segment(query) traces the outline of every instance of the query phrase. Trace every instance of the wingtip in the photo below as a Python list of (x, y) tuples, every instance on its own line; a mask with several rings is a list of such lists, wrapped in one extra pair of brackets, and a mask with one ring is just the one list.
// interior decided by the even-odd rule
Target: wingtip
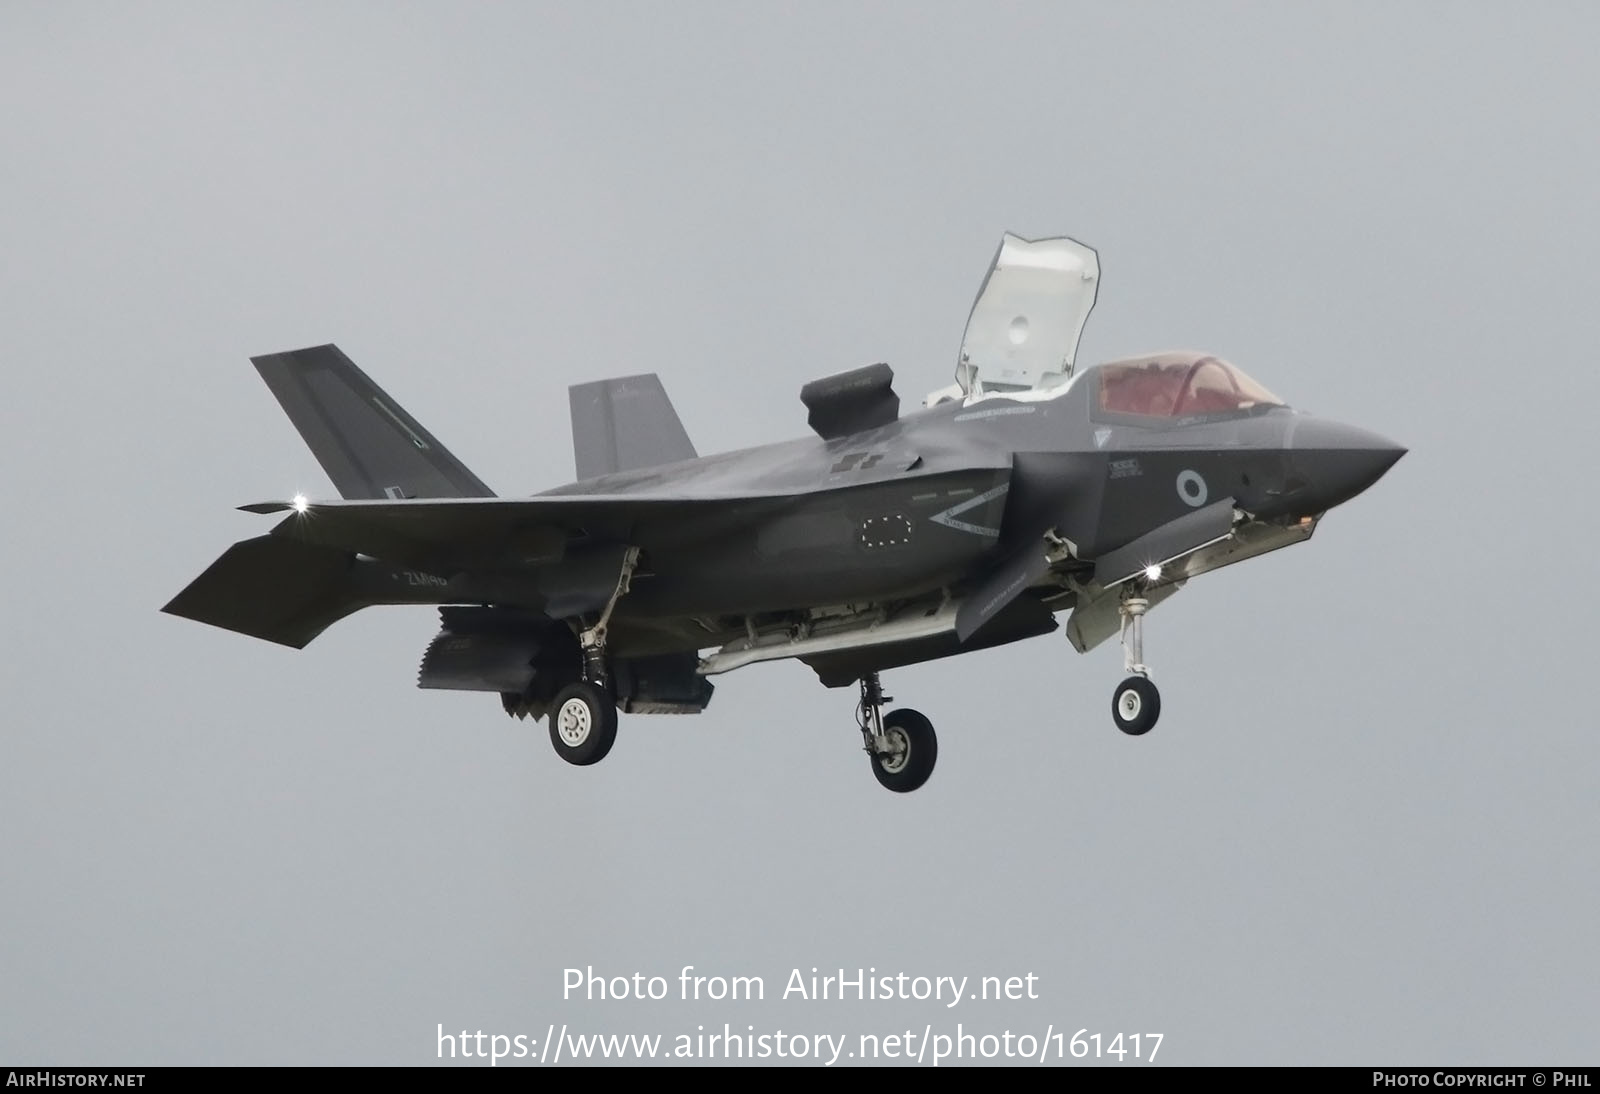
[(293, 508), (292, 503), (278, 501), (245, 504), (238, 506), (238, 510), (251, 513), (265, 515), (287, 511)]

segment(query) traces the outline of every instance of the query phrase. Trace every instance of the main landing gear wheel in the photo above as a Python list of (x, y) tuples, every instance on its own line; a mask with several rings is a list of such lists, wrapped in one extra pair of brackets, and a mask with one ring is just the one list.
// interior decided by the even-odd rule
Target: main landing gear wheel
[(930, 777), (937, 758), (937, 741), (931, 721), (915, 710), (901, 709), (884, 716), (881, 711), (884, 704), (894, 700), (884, 695), (878, 672), (870, 672), (860, 679), (861, 694), (857, 709), (858, 727), (875, 776), (881, 785), (894, 792), (903, 793), (919, 789)]
[(1158, 689), (1148, 678), (1136, 675), (1128, 678), (1119, 685), (1113, 697), (1113, 716), (1118, 728), (1127, 734), (1136, 736), (1146, 733), (1155, 725), (1160, 713), (1160, 698)]
[(880, 784), (892, 791), (901, 793), (913, 791), (922, 786), (932, 774), (937, 758), (937, 740), (933, 725), (924, 715), (912, 709), (905, 708), (892, 711), (883, 720), (883, 737), (887, 751), (873, 751), (871, 758), (873, 772)]
[(606, 756), (615, 741), (617, 726), (616, 706), (606, 692), (590, 682), (580, 681), (565, 688), (556, 697), (549, 716), (550, 739), (557, 753), (570, 764), (587, 766), (598, 762)]

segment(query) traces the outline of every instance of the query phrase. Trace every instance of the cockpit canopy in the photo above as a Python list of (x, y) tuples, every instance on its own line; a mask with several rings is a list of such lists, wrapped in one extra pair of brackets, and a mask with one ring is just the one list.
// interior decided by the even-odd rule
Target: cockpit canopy
[(1098, 407), (1102, 412), (1158, 418), (1175, 418), (1229, 413), (1285, 404), (1234, 366), (1218, 357), (1189, 352), (1174, 352), (1098, 365)]

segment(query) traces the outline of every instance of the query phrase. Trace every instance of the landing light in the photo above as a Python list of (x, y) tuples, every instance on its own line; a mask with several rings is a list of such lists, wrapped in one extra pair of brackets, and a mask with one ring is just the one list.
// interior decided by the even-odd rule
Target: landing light
[(1158, 564), (1151, 564), (1144, 569), (1144, 577), (1147, 582), (1154, 582), (1160, 579), (1162, 572), (1162, 567)]
[(309, 502), (305, 495), (297, 493), (291, 500), (291, 506), (297, 514), (305, 514), (309, 507)]

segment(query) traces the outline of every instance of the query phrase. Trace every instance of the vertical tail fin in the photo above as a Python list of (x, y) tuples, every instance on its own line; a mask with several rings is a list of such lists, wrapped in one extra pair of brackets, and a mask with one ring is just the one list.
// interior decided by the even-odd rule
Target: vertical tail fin
[(256, 368), (342, 496), (347, 499), (493, 497), (492, 491), (332, 344), (251, 358)]
[(619, 471), (626, 471), (694, 458), (698, 455), (668, 398), (658, 377), (654, 373), (575, 385), (569, 388), (576, 471), (579, 480)]

